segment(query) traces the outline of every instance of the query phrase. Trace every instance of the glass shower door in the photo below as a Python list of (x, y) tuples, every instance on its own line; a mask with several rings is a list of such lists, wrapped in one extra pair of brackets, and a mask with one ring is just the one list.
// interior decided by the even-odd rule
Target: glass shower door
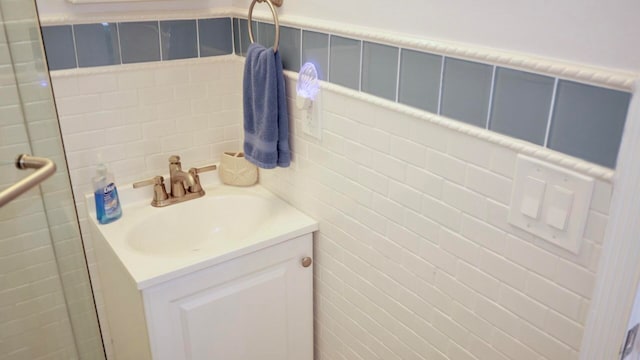
[(0, 360), (17, 359), (105, 359), (81, 238), (55, 108), (45, 61), (35, 3), (28, 0), (0, 0), (0, 192), (28, 175), (34, 170), (18, 170), (14, 164), (16, 157), (24, 153), (53, 160), (57, 166), (56, 172), (47, 180), (0, 208)]

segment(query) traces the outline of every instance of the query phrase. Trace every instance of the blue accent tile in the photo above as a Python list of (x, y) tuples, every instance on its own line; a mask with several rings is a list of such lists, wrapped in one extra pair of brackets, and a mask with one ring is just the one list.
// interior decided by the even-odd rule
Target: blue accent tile
[(274, 47), (275, 37), (275, 27), (273, 24), (258, 22), (256, 28), (254, 28), (256, 38), (255, 40), (266, 48)]
[(301, 30), (296, 28), (281, 26), (280, 33), (279, 51), (283, 64), (284, 69), (296, 72), (300, 71), (301, 63), (300, 65), (301, 57)]
[(192, 58), (198, 57), (197, 32), (196, 20), (172, 20), (170, 21), (160, 21), (162, 53), (162, 60), (168, 60)]
[(199, 19), (198, 22), (199, 41), (200, 51), (200, 57), (225, 55), (233, 53), (231, 18), (217, 18), (215, 19)]
[(362, 91), (391, 100), (395, 101), (396, 97), (398, 57), (399, 48), (380, 44), (368, 42), (364, 42), (363, 47), (362, 74)]
[(553, 96), (554, 78), (510, 69), (497, 68), (496, 75), (489, 128), (494, 131), (518, 138), (540, 145), (544, 145), (551, 102)]
[(399, 91), (399, 102), (411, 106), (437, 114), (438, 107), (440, 84), (440, 80), (443, 60), (442, 56), (435, 55), (406, 49), (401, 49), (401, 59)]
[(87, 67), (112, 65), (121, 63), (118, 39), (118, 31), (116, 23), (99, 23), (97, 24), (86, 24), (74, 25), (74, 29), (76, 45), (78, 65), (80, 67)]
[(327, 34), (303, 30), (302, 49), (302, 64), (309, 62), (313, 63), (315, 66), (320, 80), (327, 80), (328, 58), (328, 36)]
[(239, 23), (239, 19), (234, 17), (233, 22), (233, 29), (234, 51), (236, 55), (240, 55), (241, 53), (240, 40)]
[(161, 61), (158, 21), (148, 21), (146, 22), (137, 22), (119, 23), (120, 40), (122, 60), (123, 63), (134, 63), (156, 61)]
[(477, 126), (484, 128), (486, 125), (489, 103), (493, 70), (492, 66), (468, 61), (449, 58), (445, 58), (441, 106), (441, 114), (445, 116)]
[(561, 80), (558, 86), (550, 132), (548, 147), (610, 168), (615, 168), (619, 148), (625, 123), (631, 95), (629, 93)]
[(329, 80), (330, 82), (357, 90), (359, 89), (360, 71), (361, 45), (361, 41), (332, 35), (330, 43), (330, 68)]
[(48, 66), (50, 70), (57, 70), (75, 68), (77, 68), (75, 51), (73, 39), (72, 27), (69, 25), (65, 25), (61, 26), (50, 26), (42, 27), (42, 34), (46, 55)]
[[(251, 43), (249, 36), (248, 21), (247, 19), (240, 19), (239, 22), (240, 44), (240, 56), (246, 56), (248, 48)], [(252, 25), (254, 38), (257, 42), (257, 22), (252, 20)]]

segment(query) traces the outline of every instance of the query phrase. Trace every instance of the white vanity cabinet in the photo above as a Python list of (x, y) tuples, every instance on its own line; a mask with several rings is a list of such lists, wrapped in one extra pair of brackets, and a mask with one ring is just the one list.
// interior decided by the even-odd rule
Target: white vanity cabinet
[(309, 234), (155, 286), (142, 291), (149, 335), (150, 345), (154, 360), (210, 359), (229, 360), (311, 360), (313, 356), (313, 340), (312, 267), (303, 267), (302, 259), (312, 254), (311, 234)]
[(295, 360), (313, 360), (313, 265), (303, 266), (303, 258), (312, 256), (312, 234), (308, 233), (240, 256), (142, 289), (138, 288), (105, 243), (98, 241), (96, 245), (106, 309), (115, 360)]

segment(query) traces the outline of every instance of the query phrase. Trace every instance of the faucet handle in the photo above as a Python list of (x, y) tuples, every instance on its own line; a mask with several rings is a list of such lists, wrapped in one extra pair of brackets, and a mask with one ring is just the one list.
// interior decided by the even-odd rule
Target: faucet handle
[(150, 185), (154, 185), (154, 195), (152, 203), (156, 203), (159, 201), (168, 199), (168, 195), (165, 188), (164, 184), (164, 180), (163, 176), (156, 176), (150, 179), (137, 182), (132, 184), (134, 189)]
[(173, 155), (168, 158), (170, 159), (168, 159), (171, 164), (179, 164), (180, 162), (180, 156), (177, 155)]
[(217, 169), (217, 165), (215, 164), (211, 164), (213, 165), (209, 165), (197, 168), (190, 168), (188, 172), (193, 176), (195, 180), (195, 184), (189, 188), (190, 193), (191, 192), (198, 192), (202, 191), (202, 188), (200, 183), (200, 179), (198, 175), (199, 174), (203, 172), (212, 171)]

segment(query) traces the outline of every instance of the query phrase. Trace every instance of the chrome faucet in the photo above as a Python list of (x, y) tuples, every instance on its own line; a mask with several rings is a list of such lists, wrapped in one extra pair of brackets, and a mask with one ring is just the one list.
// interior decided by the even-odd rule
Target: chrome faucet
[(191, 168), (188, 172), (183, 171), (181, 166), (180, 157), (176, 155), (169, 156), (170, 193), (167, 193), (164, 182), (164, 177), (160, 176), (155, 176), (154, 178), (134, 183), (132, 187), (137, 188), (149, 185), (154, 185), (154, 196), (151, 205), (155, 207), (162, 207), (193, 199), (201, 197), (205, 194), (200, 183), (199, 174), (200, 173), (217, 169), (217, 165), (210, 165), (198, 168)]

